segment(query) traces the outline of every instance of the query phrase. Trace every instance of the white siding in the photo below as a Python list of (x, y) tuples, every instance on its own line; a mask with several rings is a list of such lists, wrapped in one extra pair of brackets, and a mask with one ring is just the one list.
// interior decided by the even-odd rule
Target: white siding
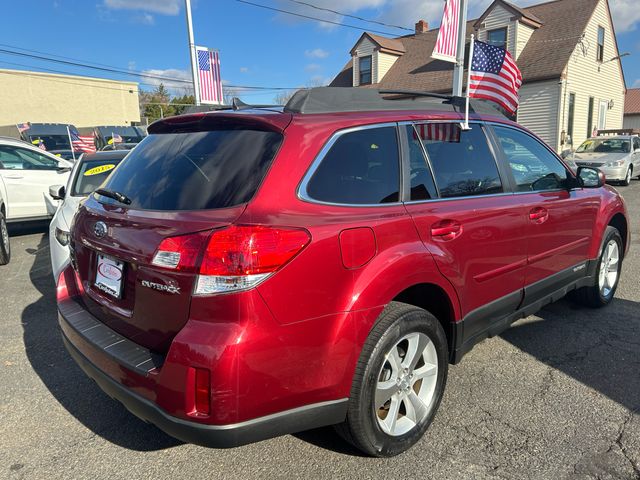
[(560, 86), (556, 80), (551, 81), (537, 82), (523, 85), (520, 91), (520, 106), (518, 112), (518, 122), (532, 131), (554, 149), (558, 149), (558, 140), (557, 136), (558, 128), (558, 109), (560, 94)]
[(520, 23), (516, 23), (517, 27), (516, 29), (515, 46), (515, 59), (517, 60), (524, 49), (531, 36), (535, 30), (527, 25)]
[(374, 83), (380, 82), (399, 57), (400, 56), (388, 54), (377, 51), (374, 56), (376, 57), (376, 63), (378, 67), (376, 71), (375, 79)]
[(623, 128), (627, 129), (629, 128), (636, 129), (640, 129), (640, 115), (625, 115), (624, 117)]
[(516, 42), (515, 38), (517, 21), (512, 21), (513, 14), (502, 7), (498, 4), (485, 19), (481, 27), (478, 32), (478, 39), (485, 42), (487, 41), (488, 31), (507, 27), (507, 48), (512, 55), (514, 54), (515, 50)]
[(377, 79), (375, 78), (377, 69), (377, 59), (375, 54), (375, 45), (365, 36), (360, 43), (356, 47), (353, 59), (353, 86), (359, 86), (359, 65), (358, 58), (372, 55), (372, 83), (376, 83)]
[[(598, 122), (598, 109), (601, 102), (613, 100), (613, 108), (607, 111), (606, 118), (606, 129), (622, 129), (625, 87), (618, 60), (607, 61), (618, 55), (616, 48), (607, 7), (606, 0), (600, 1), (585, 31), (584, 50), (582, 45), (578, 44), (567, 66), (566, 73), (567, 83), (564, 89), (561, 110), (561, 123), (558, 134), (568, 129), (568, 116), (569, 94), (574, 92), (576, 96), (573, 143), (573, 147), (577, 148), (587, 137), (587, 132), (589, 97), (594, 97), (594, 114), (593, 121), (594, 127)], [(605, 28), (605, 38), (604, 63), (597, 62), (597, 38), (599, 25)], [(566, 144), (563, 149), (571, 146)]]

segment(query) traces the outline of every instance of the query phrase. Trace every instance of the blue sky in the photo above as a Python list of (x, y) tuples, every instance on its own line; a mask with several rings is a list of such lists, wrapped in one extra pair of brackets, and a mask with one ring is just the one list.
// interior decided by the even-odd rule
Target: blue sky
[[(3, 27), (0, 36), (0, 48), (21, 48), (120, 68), (174, 78), (189, 79), (189, 60), (183, 0), (32, 0), (28, 2), (7, 2), (3, 7)], [(303, 19), (241, 3), (237, 0), (192, 0), (196, 44), (220, 50), (223, 78), (226, 84), (292, 88), (329, 81), (349, 59), (349, 51), (363, 31)], [(305, 0), (310, 3), (338, 11), (409, 28), (421, 17), (433, 25), (439, 23), (443, 0)], [(615, 20), (620, 51), (632, 53), (623, 62), (628, 87), (640, 86), (640, 8), (637, 0), (610, 0)], [(143, 90), (153, 88), (154, 80), (143, 80), (125, 75), (101, 72), (0, 53), (0, 68), (41, 70), (45, 68), (78, 74), (141, 81)], [(408, 33), (402, 30), (372, 24), (314, 9), (291, 0), (250, 0), (251, 2), (397, 35)], [(255, 103), (267, 103), (273, 101), (276, 90), (262, 92), (238, 91), (242, 99)], [(470, 0), (470, 17), (477, 17), (492, 0)], [(522, 7), (541, 2), (533, 0), (511, 0)]]

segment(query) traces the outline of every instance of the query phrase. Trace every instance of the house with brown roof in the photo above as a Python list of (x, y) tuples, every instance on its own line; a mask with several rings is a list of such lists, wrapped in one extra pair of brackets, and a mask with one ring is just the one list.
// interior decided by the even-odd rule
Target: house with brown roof
[(624, 118), (623, 128), (628, 129), (635, 129), (640, 130), (640, 88), (628, 89), (625, 99)]
[[(520, 105), (516, 120), (532, 130), (556, 150), (575, 148), (596, 129), (622, 129), (624, 102), (626, 87), (608, 0), (557, 0), (523, 8), (504, 0), (495, 0), (479, 18), (468, 21), (467, 38), (473, 33), (481, 41), (506, 47), (515, 59), (523, 75), (524, 83), (520, 91)], [(411, 90), (450, 93), (452, 89), (453, 64), (431, 58), (438, 29), (429, 29), (427, 23), (422, 20), (416, 23), (414, 34), (393, 38), (364, 33), (350, 51), (351, 59), (332, 81), (330, 86), (356, 86), (396, 90)]]

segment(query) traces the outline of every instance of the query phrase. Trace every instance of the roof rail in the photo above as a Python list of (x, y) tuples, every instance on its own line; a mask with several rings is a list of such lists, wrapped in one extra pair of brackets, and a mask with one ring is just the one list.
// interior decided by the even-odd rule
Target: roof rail
[[(463, 114), (465, 110), (465, 99), (436, 93), (399, 90), (378, 90), (370, 88), (352, 87), (320, 87), (316, 88), (300, 90), (294, 94), (284, 107), (284, 112), (299, 114), (330, 113), (370, 111), (417, 110), (433, 110), (445, 112), (451, 112)], [(490, 104), (476, 100), (470, 100), (470, 113), (478, 113), (506, 118), (504, 114)]]

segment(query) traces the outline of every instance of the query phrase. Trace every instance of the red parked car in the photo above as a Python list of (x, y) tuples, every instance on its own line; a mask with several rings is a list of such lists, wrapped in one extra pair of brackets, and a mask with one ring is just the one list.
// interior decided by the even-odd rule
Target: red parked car
[(67, 349), (85, 372), (136, 415), (183, 441), (218, 447), (236, 446), (278, 435), (333, 424), (348, 441), (371, 456), (394, 456), (419, 441), (431, 422), (443, 395), (449, 363), (456, 363), (479, 341), (568, 294), (594, 308), (611, 302), (630, 241), (624, 201), (596, 169), (582, 168), (575, 176), (552, 150), (534, 135), (482, 104), (475, 104), (469, 129), (462, 129), (459, 99), (386, 96), (376, 90), (321, 88), (297, 93), (284, 108), (194, 114), (160, 120), (76, 215), (71, 234), (71, 266), (61, 274), (57, 288), (59, 321)]

